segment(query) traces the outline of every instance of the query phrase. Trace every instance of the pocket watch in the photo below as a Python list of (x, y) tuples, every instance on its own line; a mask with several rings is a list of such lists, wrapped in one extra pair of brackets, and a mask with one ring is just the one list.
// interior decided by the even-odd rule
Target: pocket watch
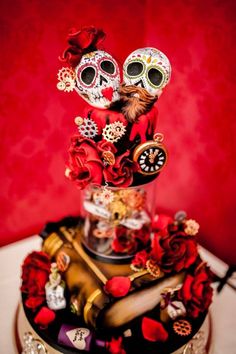
[(159, 173), (166, 164), (167, 160), (167, 151), (165, 147), (162, 143), (164, 137), (162, 133), (157, 133), (153, 135), (153, 140), (146, 141), (146, 142), (139, 145), (135, 148), (133, 156), (133, 160), (138, 163), (140, 173), (146, 175), (150, 175), (154, 174)]

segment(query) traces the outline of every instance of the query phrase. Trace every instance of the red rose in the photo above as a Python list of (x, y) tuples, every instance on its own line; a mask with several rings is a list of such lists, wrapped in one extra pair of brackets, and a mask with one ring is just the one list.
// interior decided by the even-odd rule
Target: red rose
[(45, 297), (45, 285), (48, 280), (51, 265), (50, 260), (47, 254), (43, 252), (38, 252), (34, 251), (26, 257), (22, 266), (22, 282), (21, 291), (27, 294), (28, 298), (25, 305), (33, 309), (37, 307), (44, 301)]
[(150, 240), (150, 228), (146, 225), (144, 225), (141, 229), (132, 231), (132, 237), (137, 241), (143, 246), (146, 246)]
[(127, 150), (126, 152), (121, 155), (117, 157), (116, 156), (115, 163), (112, 165), (108, 165), (104, 170), (104, 176), (106, 183), (110, 183), (114, 186), (119, 187), (124, 187), (122, 188), (128, 187), (132, 184), (133, 180), (133, 172), (135, 171), (136, 167), (136, 166), (132, 161), (127, 158), (128, 157), (130, 152)]
[(143, 337), (147, 340), (153, 342), (158, 342), (156, 341), (165, 342), (168, 338), (168, 333), (160, 322), (157, 321), (147, 317), (144, 317), (142, 321), (142, 329)]
[(158, 233), (154, 235), (152, 247), (151, 258), (155, 260), (164, 272), (168, 273), (173, 271), (178, 272), (182, 270), (187, 268), (194, 263), (198, 255), (197, 244), (195, 237), (189, 236), (182, 232), (178, 232), (173, 234), (167, 234), (163, 236)]
[(174, 222), (173, 218), (168, 215), (164, 214), (155, 214), (153, 218), (152, 225), (152, 229), (157, 232), (167, 233), (168, 229), (169, 224), (170, 225)]
[(67, 176), (71, 180), (76, 182), (77, 186), (81, 189), (85, 188), (90, 183), (98, 184), (102, 184), (102, 178), (103, 164), (100, 158), (96, 149), (96, 143), (89, 139), (84, 139), (77, 135), (74, 135), (71, 140), (71, 144), (69, 150), (69, 168)]
[(131, 282), (129, 278), (128, 277), (120, 276), (117, 276), (113, 277), (109, 280), (106, 283), (104, 288), (105, 292), (113, 296), (114, 297), (122, 297), (127, 295), (129, 291), (131, 286)]
[(117, 150), (113, 143), (110, 142), (105, 140), (105, 139), (102, 140), (97, 143), (97, 149), (101, 156), (104, 152), (109, 151), (113, 153), (114, 155), (117, 151)]
[(60, 59), (67, 62), (70, 66), (75, 67), (78, 65), (81, 59), (82, 55), (97, 50), (97, 46), (103, 41), (105, 37), (105, 33), (103, 31), (92, 26), (88, 27), (85, 27), (78, 31), (69, 34), (67, 39), (69, 45), (64, 52)]
[(124, 227), (117, 227), (116, 230), (116, 235), (113, 241), (111, 246), (114, 252), (119, 253), (126, 253), (131, 254), (136, 251), (137, 247), (137, 243), (133, 237), (132, 238), (132, 233), (128, 232), (130, 230), (128, 230)]
[(198, 317), (199, 313), (207, 310), (212, 300), (213, 290), (211, 286), (212, 274), (208, 266), (203, 263), (196, 268), (193, 275), (189, 274), (186, 275), (183, 285), (178, 294), (179, 299), (183, 302), (187, 310), (189, 316), (194, 318)]
[(114, 338), (111, 339), (111, 343), (110, 341), (107, 345), (107, 349), (108, 349), (110, 354), (126, 354), (126, 352), (122, 347), (122, 337), (120, 337), (116, 339)]
[(54, 311), (53, 311), (47, 307), (45, 307), (45, 306), (41, 308), (36, 316), (35, 315), (34, 322), (39, 325), (41, 329), (43, 329), (47, 328), (50, 323), (53, 322), (56, 316)]
[(147, 260), (148, 260), (149, 254), (144, 250), (141, 251), (136, 253), (134, 259), (132, 260), (132, 264), (135, 268), (139, 268), (140, 269), (145, 268)]

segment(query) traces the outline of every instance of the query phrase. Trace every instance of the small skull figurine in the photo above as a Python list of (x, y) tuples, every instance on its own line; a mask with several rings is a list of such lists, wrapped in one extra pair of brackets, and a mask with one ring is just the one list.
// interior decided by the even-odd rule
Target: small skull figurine
[(76, 85), (75, 89), (80, 96), (84, 99), (91, 105), (95, 107), (104, 109), (108, 108), (111, 104), (119, 99), (119, 95), (118, 90), (120, 83), (120, 77), (119, 68), (117, 63), (112, 56), (104, 51), (98, 50), (83, 55), (81, 60), (79, 64), (75, 67), (76, 79)]
[(160, 91), (163, 88), (167, 85), (170, 79), (171, 72), (171, 68), (170, 63), (168, 59), (164, 53), (154, 48), (148, 48), (144, 48), (138, 49), (131, 53), (127, 58), (124, 63), (123, 72), (124, 70), (124, 81), (126, 85), (134, 85), (139, 86), (144, 88), (152, 95), (156, 96)]

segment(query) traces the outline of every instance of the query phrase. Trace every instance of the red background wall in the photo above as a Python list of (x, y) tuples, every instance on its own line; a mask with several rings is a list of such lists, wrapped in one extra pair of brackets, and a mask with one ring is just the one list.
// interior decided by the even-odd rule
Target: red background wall
[(171, 83), (165, 91), (159, 102), (159, 131), (164, 133), (170, 156), (169, 164), (156, 183), (156, 204), (158, 209), (173, 212), (181, 209), (186, 210), (189, 216), (198, 220), (201, 225), (200, 242), (209, 249), (227, 262), (235, 263), (235, 153), (235, 118), (236, 114), (235, 99), (236, 66), (235, 61), (236, 15), (236, 3), (232, 0), (197, 0), (147, 1), (127, 0), (85, 0), (60, 0), (40, 1), (13, 0), (0, 2), (1, 26), (0, 32), (1, 44), (1, 97), (1, 194), (0, 198), (1, 218), (1, 246), (38, 232), (47, 220), (56, 220), (65, 215), (78, 213), (80, 209), (80, 194), (64, 176), (64, 168), (70, 135), (74, 132), (74, 117), (82, 113), (85, 104), (76, 93), (61, 93), (56, 88), (58, 70), (61, 66), (58, 59), (65, 46), (65, 39), (69, 28), (93, 24), (104, 29), (108, 36), (104, 44), (105, 49), (116, 57), (121, 64), (128, 54), (135, 49), (145, 46), (157, 47), (167, 54), (172, 64), (173, 72)]

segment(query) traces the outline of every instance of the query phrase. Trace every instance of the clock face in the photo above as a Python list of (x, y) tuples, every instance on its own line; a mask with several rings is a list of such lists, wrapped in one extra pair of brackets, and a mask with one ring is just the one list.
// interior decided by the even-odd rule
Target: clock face
[(134, 153), (134, 159), (138, 164), (140, 169), (140, 173), (148, 175), (159, 173), (166, 163), (167, 159), (167, 154), (165, 149), (163, 145), (157, 144), (156, 142), (152, 141), (153, 142), (148, 142), (141, 145), (137, 147), (136, 151)]

